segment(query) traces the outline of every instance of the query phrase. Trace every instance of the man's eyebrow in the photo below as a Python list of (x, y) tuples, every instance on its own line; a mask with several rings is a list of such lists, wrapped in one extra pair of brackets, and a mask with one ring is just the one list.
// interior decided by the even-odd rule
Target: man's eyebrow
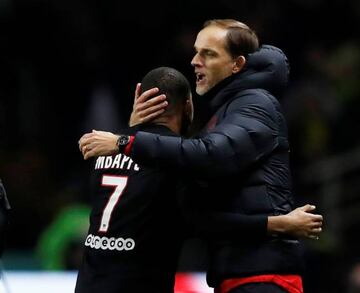
[(193, 46), (194, 51), (198, 52), (200, 51), (207, 52), (211, 52), (216, 53), (216, 51), (210, 48), (202, 48), (200, 49), (194, 46), (194, 48)]
[(219, 54), (218, 53), (217, 51), (210, 48), (204, 48), (201, 50), (205, 53)]

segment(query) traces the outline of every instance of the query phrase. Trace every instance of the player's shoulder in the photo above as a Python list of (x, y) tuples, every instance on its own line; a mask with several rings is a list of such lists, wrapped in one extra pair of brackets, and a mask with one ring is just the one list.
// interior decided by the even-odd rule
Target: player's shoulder
[(153, 123), (148, 123), (144, 124), (138, 125), (130, 128), (134, 135), (137, 131), (139, 131), (148, 132), (162, 135), (171, 136), (179, 136), (170, 129), (164, 125), (157, 124)]

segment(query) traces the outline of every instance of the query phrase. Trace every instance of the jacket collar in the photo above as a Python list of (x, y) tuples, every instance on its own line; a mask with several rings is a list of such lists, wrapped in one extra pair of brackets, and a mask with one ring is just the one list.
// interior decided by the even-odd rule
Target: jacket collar
[(245, 66), (242, 71), (223, 80), (201, 97), (201, 99), (208, 101), (209, 110), (212, 114), (222, 105), (234, 96), (237, 92), (247, 89), (253, 89), (257, 88), (266, 90), (278, 97), (284, 89), (288, 81), (289, 73), (289, 65), (286, 55), (278, 48), (268, 45), (263, 45), (255, 52), (249, 55)]

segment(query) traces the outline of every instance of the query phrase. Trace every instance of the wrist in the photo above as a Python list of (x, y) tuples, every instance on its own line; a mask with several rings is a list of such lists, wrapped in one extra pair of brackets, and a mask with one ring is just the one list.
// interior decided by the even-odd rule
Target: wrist
[(130, 153), (133, 141), (134, 141), (134, 136), (124, 135), (118, 135), (118, 137), (116, 143), (117, 148), (118, 152), (127, 155)]
[(116, 142), (116, 146), (118, 150), (118, 151), (122, 153), (130, 141), (130, 136), (126, 135), (121, 135), (123, 134), (119, 135), (118, 134)]
[(286, 224), (287, 222), (286, 215), (281, 215), (279, 216), (269, 216), (268, 219), (267, 229), (269, 234), (274, 234), (285, 233), (287, 225)]

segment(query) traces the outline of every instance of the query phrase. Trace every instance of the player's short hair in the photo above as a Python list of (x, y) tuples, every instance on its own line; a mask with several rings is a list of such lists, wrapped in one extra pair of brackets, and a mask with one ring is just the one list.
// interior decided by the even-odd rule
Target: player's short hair
[(189, 82), (185, 76), (180, 72), (174, 68), (166, 67), (160, 67), (152, 70), (146, 74), (141, 83), (141, 91), (143, 92), (150, 89), (155, 87), (159, 88), (159, 94), (165, 94), (167, 98), (168, 105), (166, 109), (167, 113), (171, 112), (176, 106), (180, 104), (184, 104), (191, 94), (191, 87)]
[(204, 23), (203, 28), (210, 26), (216, 26), (227, 30), (228, 32), (226, 38), (226, 48), (232, 57), (235, 58), (239, 56), (243, 56), (245, 57), (249, 54), (254, 52), (258, 49), (259, 45), (259, 41), (257, 36), (254, 30), (253, 30), (245, 24), (236, 20), (232, 19), (211, 19), (213, 20), (208, 20)]

